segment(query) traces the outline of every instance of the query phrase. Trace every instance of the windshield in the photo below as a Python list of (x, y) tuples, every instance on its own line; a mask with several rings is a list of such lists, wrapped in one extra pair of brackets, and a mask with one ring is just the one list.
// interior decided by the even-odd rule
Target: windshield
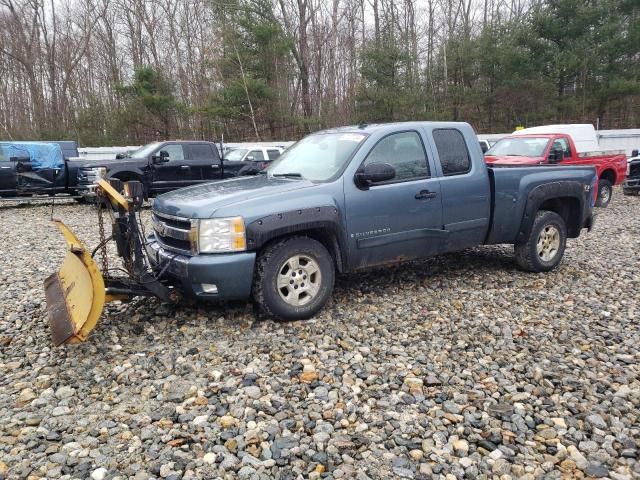
[(160, 144), (160, 142), (154, 142), (141, 147), (133, 152), (127, 152), (126, 157), (131, 158), (145, 158), (155, 150)]
[(236, 161), (241, 161), (247, 152), (249, 150), (245, 149), (234, 149), (225, 154), (225, 160)]
[(542, 156), (550, 139), (544, 138), (521, 137), (519, 138), (506, 138), (499, 141), (485, 153), (486, 155), (505, 156), (517, 156), (538, 157)]
[(267, 170), (268, 174), (272, 176), (283, 176), (300, 177), (308, 180), (322, 182), (330, 179), (339, 172), (366, 137), (364, 133), (320, 133), (309, 135), (287, 149)]

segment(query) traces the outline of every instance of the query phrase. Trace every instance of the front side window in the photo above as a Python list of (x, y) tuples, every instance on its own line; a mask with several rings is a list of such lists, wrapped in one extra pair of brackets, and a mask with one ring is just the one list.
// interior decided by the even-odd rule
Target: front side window
[(248, 150), (246, 149), (234, 149), (226, 153), (225, 159), (231, 161), (242, 161), (244, 158)]
[(376, 163), (388, 164), (395, 168), (396, 175), (393, 179), (385, 183), (399, 182), (429, 177), (429, 172), (427, 162), (427, 158), (419, 134), (413, 131), (408, 131), (389, 135), (378, 142), (369, 153), (363, 164), (365, 165)]
[(183, 161), (185, 157), (184, 158), (184, 153), (182, 145), (174, 144), (169, 144), (171, 145), (166, 145), (159, 150), (162, 151), (166, 151), (169, 155), (169, 161)]
[(255, 161), (259, 162), (265, 160), (264, 154), (262, 150), (252, 150), (247, 157), (248, 162), (249, 161)]
[(566, 139), (562, 138), (554, 141), (554, 143), (552, 147), (552, 150), (558, 149), (563, 151), (563, 155), (565, 158), (570, 157), (571, 157), (571, 152), (568, 141)]
[(461, 131), (454, 129), (438, 129), (433, 131), (433, 136), (443, 172), (444, 176), (464, 174), (470, 171), (471, 167), (471, 162), (465, 141)]
[(349, 132), (331, 132), (329, 133), (318, 133), (307, 136), (286, 150), (268, 167), (267, 172), (270, 176), (297, 177), (319, 182), (328, 181), (338, 174), (347, 163), (367, 136), (363, 133)]

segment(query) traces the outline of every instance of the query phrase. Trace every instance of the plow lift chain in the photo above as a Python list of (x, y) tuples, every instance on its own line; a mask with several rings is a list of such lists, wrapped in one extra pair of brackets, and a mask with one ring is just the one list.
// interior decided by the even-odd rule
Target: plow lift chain
[(107, 246), (108, 240), (105, 235), (103, 214), (106, 206), (105, 204), (106, 200), (102, 189), (97, 189), (96, 194), (96, 200), (99, 234), (99, 243), (94, 252), (100, 249), (101, 263), (104, 278), (110, 276), (110, 271), (108, 261), (108, 257)]
[[(156, 271), (151, 268), (146, 256), (143, 226), (136, 215), (143, 202), (143, 185), (137, 181), (123, 182), (115, 179), (101, 180), (96, 188), (99, 237), (98, 246), (90, 253), (85, 246), (61, 220), (53, 220), (63, 234), (68, 246), (67, 255), (61, 269), (47, 278), (44, 283), (52, 338), (55, 345), (82, 342), (95, 327), (106, 303), (116, 300), (129, 300), (137, 296), (155, 296), (166, 302), (177, 303), (183, 298), (179, 290), (163, 282), (162, 277), (166, 269), (164, 265), (158, 265)], [(124, 268), (110, 268), (107, 245), (111, 239), (115, 242), (118, 254), (122, 259)], [(111, 218), (112, 234), (108, 238), (105, 233), (104, 218), (105, 209)], [(99, 253), (102, 272), (93, 258)], [(113, 275), (118, 270), (126, 275)]]

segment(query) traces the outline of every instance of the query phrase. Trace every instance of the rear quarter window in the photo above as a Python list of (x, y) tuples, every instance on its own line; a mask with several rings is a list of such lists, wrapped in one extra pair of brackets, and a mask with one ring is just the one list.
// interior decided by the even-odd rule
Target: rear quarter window
[(438, 129), (433, 131), (433, 136), (444, 176), (458, 175), (468, 173), (471, 169), (471, 163), (469, 154), (464, 137), (460, 131), (456, 129)]

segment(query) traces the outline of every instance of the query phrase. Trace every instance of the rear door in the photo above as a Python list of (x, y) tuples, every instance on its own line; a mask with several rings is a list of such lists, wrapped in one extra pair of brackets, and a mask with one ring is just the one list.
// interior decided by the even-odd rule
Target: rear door
[(207, 143), (188, 144), (186, 147), (190, 161), (191, 171), (194, 182), (201, 182), (213, 180), (221, 178), (222, 171), (220, 159), (214, 146)]
[[(464, 133), (456, 128), (434, 128), (430, 132), (438, 161), (437, 166), (440, 176), (440, 184), (442, 192), (442, 204), (444, 227), (448, 234), (445, 251), (455, 251), (483, 243), (489, 227), (491, 206), (490, 189), (487, 170), (478, 141), (469, 132), (466, 139)], [(472, 155), (477, 156), (476, 162), (472, 161)]]
[(373, 146), (362, 163), (361, 168), (370, 163), (388, 163), (396, 169), (396, 176), (393, 180), (371, 186), (365, 190), (357, 187), (351, 178), (345, 181), (345, 192), (349, 250), (354, 253), (352, 266), (356, 268), (425, 257), (439, 253), (444, 235), (442, 228), (442, 205), (439, 179), (434, 176), (424, 146), (423, 136), (416, 129), (387, 134)]

